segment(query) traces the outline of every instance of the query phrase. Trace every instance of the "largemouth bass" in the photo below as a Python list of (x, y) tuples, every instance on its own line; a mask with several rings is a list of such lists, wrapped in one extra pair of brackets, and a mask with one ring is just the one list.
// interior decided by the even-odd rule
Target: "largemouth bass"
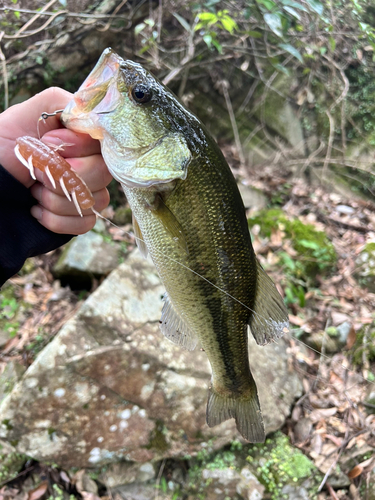
[(166, 290), (160, 325), (162, 333), (175, 344), (191, 350), (199, 343), (207, 354), (212, 370), (212, 378), (207, 407), (207, 423), (211, 427), (233, 417), (241, 435), (250, 442), (262, 442), (266, 437), (255, 383), (249, 367), (247, 330), (248, 324), (258, 344), (266, 344), (288, 332), (288, 318), (284, 304), (275, 286), (257, 261), (252, 246), (243, 203), (234, 178), (219, 148), (202, 123), (180, 103), (173, 93), (140, 65), (120, 57), (110, 49), (106, 49), (97, 64), (63, 112), (62, 119), (65, 126), (75, 131), (89, 134), (101, 142), (102, 154), (110, 172), (122, 185), (133, 213), (133, 225), (139, 248), (144, 256), (149, 252)]

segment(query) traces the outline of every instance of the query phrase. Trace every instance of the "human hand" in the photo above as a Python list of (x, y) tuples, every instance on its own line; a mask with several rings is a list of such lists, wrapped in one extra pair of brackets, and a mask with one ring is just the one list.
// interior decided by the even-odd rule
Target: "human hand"
[[(0, 164), (14, 177), (28, 188), (39, 203), (31, 208), (31, 213), (44, 226), (54, 232), (64, 234), (82, 234), (90, 230), (95, 225), (96, 217), (91, 210), (83, 210), (83, 217), (80, 217), (73, 203), (69, 202), (59, 185), (54, 189), (46, 175), (35, 168), (36, 182), (32, 179), (28, 170), (16, 157), (14, 153), (15, 142), (16, 138), (26, 135), (37, 137), (37, 124), (42, 112), (50, 113), (59, 109), (63, 109), (72, 98), (72, 94), (59, 88), (50, 88), (20, 104), (13, 106), (0, 115)], [(66, 144), (70, 144), (59, 150), (59, 154), (64, 157), (85, 182), (93, 194), (95, 201), (95, 210), (101, 211), (109, 204), (109, 194), (106, 187), (112, 178), (100, 153), (100, 146), (99, 142), (84, 134), (78, 134), (63, 127), (57, 115), (48, 118), (45, 123), (40, 122), (41, 139), (45, 144), (60, 146)]]

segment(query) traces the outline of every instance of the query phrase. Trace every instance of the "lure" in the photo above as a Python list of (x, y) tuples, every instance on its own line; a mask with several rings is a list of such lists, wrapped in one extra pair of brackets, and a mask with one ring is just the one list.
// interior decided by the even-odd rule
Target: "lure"
[(82, 210), (91, 209), (96, 215), (97, 213), (93, 208), (95, 201), (93, 196), (87, 185), (71, 167), (67, 161), (57, 153), (57, 149), (53, 149), (34, 137), (24, 136), (16, 139), (15, 154), (22, 164), (29, 169), (31, 177), (36, 180), (34, 169), (35, 167), (45, 173), (50, 181), (55, 190), (58, 181), (65, 195), (69, 201), (73, 201), (79, 215), (83, 217)]

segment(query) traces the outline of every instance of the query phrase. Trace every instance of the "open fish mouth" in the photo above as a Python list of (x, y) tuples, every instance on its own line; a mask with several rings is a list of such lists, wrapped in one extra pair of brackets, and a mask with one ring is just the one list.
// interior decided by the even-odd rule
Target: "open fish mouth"
[[(116, 109), (120, 101), (120, 94), (116, 85), (122, 60), (123, 59), (108, 47), (103, 53), (94, 68), (64, 110), (61, 116), (61, 120), (64, 125), (78, 132), (89, 133), (93, 137), (100, 140), (102, 136), (97, 125), (97, 115), (110, 113)], [(95, 114), (89, 113), (95, 110)]]

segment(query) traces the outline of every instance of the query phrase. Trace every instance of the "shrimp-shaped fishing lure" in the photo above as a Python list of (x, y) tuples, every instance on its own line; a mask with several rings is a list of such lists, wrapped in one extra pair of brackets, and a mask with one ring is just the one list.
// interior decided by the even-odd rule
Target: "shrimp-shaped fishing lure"
[(24, 136), (16, 139), (15, 154), (22, 164), (29, 169), (31, 177), (36, 181), (34, 167), (46, 173), (54, 189), (56, 189), (56, 182), (58, 182), (68, 200), (73, 202), (80, 216), (83, 217), (82, 210), (90, 208), (96, 215), (97, 213), (93, 208), (95, 201), (93, 196), (90, 190), (86, 184), (71, 167), (69, 163), (62, 157), (58, 154), (56, 149), (53, 149), (37, 139), (29, 136)]

